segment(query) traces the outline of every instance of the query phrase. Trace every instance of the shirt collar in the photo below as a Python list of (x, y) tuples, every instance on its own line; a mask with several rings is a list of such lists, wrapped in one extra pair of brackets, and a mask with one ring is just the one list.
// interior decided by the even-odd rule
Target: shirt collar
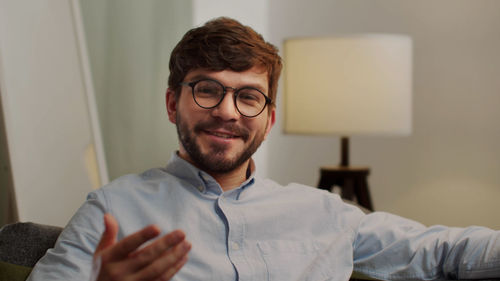
[[(187, 161), (181, 158), (178, 154), (178, 152), (173, 152), (169, 161), (165, 169), (167, 172), (189, 183), (202, 193), (213, 193), (219, 195), (224, 191), (212, 176), (196, 167)], [(227, 192), (230, 193), (234, 192), (237, 199), (242, 191), (254, 183), (255, 172), (256, 168), (253, 160), (250, 159), (249, 173), (247, 173), (247, 178), (239, 187)]]

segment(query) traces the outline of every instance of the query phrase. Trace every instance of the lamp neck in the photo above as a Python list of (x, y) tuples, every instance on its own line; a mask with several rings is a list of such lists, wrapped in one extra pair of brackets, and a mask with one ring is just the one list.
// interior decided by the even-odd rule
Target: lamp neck
[(341, 138), (341, 159), (340, 166), (344, 167), (348, 167), (349, 165), (349, 137), (343, 136)]

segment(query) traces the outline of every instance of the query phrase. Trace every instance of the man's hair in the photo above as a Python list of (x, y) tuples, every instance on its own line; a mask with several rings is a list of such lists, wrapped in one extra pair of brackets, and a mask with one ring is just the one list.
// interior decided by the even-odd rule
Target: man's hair
[(268, 95), (274, 105), (276, 96), (278, 80), (282, 69), (282, 62), (276, 47), (264, 40), (262, 36), (249, 27), (243, 25), (237, 21), (229, 18), (222, 17), (209, 21), (201, 27), (194, 28), (188, 31), (172, 51), (169, 65), (170, 73), (168, 81), (168, 87), (175, 91), (176, 99), (180, 92), (180, 84), (183, 80), (189, 71), (197, 69), (206, 69), (212, 71), (217, 71), (230, 70), (238, 72), (245, 71), (255, 66), (260, 67), (265, 71), (267, 71), (269, 92)]

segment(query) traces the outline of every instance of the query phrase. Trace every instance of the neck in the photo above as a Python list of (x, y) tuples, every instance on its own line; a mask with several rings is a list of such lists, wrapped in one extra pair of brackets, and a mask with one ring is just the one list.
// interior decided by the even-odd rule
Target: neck
[[(218, 182), (221, 187), (223, 191), (228, 191), (236, 188), (240, 186), (243, 182), (247, 180), (249, 174), (255, 170), (255, 166), (253, 160), (249, 159), (241, 165), (235, 169), (229, 172), (224, 173), (220, 173), (205, 171), (209, 174)], [(195, 162), (190, 159), (185, 151), (179, 149), (178, 156), (183, 159), (187, 161), (196, 167), (200, 168)]]
[(209, 173), (219, 184), (224, 191), (228, 191), (236, 188), (240, 186), (243, 182), (247, 180), (248, 169), (253, 172), (254, 166), (253, 162), (250, 158), (249, 160), (242, 164), (241, 166), (230, 172), (218, 174), (216, 173)]

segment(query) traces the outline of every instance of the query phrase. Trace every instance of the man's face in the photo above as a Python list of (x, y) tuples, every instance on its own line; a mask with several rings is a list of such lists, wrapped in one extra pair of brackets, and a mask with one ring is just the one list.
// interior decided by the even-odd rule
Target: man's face
[[(206, 172), (218, 174), (228, 173), (245, 164), (257, 149), (268, 134), (275, 120), (275, 112), (274, 108), (270, 111), (266, 108), (260, 115), (250, 118), (242, 116), (235, 107), (233, 91), (229, 89), (221, 103), (216, 108), (205, 109), (198, 106), (195, 102), (192, 95), (192, 88), (188, 86), (182, 86), (180, 96), (175, 101), (174, 94), (171, 90), (167, 91), (167, 108), (170, 121), (176, 125), (180, 141), (180, 156)], [(205, 78), (217, 80), (225, 86), (236, 88), (248, 86), (257, 88), (267, 95), (268, 91), (268, 80), (266, 72), (254, 67), (248, 71), (236, 72), (229, 70), (214, 72), (200, 69), (189, 72), (183, 82), (190, 82)]]

